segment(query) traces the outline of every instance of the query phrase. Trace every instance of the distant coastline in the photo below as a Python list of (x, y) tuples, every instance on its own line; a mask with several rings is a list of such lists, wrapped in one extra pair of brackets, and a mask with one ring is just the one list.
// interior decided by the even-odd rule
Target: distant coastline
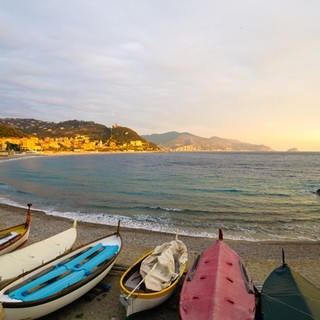
[(164, 151), (69, 151), (65, 152), (63, 151), (61, 152), (30, 152), (12, 153), (4, 155), (0, 155), (0, 160), (10, 159), (21, 158), (25, 158), (39, 156), (61, 156), (80, 155), (85, 155), (106, 154), (123, 154), (144, 153), (153, 153), (166, 152)]
[(64, 156), (87, 155), (110, 154), (129, 154), (150, 153), (209, 153), (242, 153), (253, 154), (257, 153), (264, 154), (277, 154), (300, 153), (320, 153), (320, 151), (290, 151), (292, 150), (284, 151), (272, 151), (268, 152), (262, 151), (169, 151), (161, 150), (159, 151), (69, 151), (63, 152), (65, 151), (59, 152), (30, 152), (12, 153), (6, 154), (0, 153), (0, 160), (6, 160), (13, 159), (34, 157), (41, 156)]

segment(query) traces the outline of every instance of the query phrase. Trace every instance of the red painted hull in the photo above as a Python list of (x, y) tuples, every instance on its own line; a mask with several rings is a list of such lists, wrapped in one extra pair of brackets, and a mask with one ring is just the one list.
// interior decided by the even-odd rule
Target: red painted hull
[(183, 284), (180, 299), (180, 304), (179, 308), (181, 319), (186, 320), (253, 320), (255, 312), (255, 296), (252, 281), (237, 253), (220, 239), (216, 243), (203, 252), (198, 261), (197, 265), (190, 269)]

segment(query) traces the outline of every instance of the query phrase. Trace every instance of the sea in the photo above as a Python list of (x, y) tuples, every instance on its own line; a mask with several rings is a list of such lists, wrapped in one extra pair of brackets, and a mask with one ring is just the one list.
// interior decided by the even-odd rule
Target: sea
[(48, 156), (34, 156), (8, 159), (0, 162), (0, 202), (25, 208), (28, 203), (33, 203), (32, 208), (45, 211), (49, 215), (57, 216), (108, 225), (116, 225), (121, 219), (121, 226), (195, 236), (216, 238), (219, 228), (224, 229), (224, 237), (228, 239), (258, 241), (320, 241), (320, 197), (314, 193), (320, 186), (320, 153), (302, 152), (289, 153), (285, 152), (278, 153), (190, 152), (160, 153), (122, 153)]

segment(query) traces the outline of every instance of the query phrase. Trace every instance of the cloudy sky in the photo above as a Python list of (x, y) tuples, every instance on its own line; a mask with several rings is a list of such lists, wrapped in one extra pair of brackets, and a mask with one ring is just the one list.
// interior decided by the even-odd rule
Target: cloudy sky
[(295, 147), (302, 151), (320, 150), (320, 0), (263, 0), (228, 0), (224, 1), (208, 0), (119, 0), (115, 1), (103, 0), (0, 0), (0, 117), (35, 118), (41, 120), (58, 122), (72, 119), (94, 121), (109, 127), (116, 123), (130, 128), (141, 134), (164, 133), (170, 131), (187, 132), (203, 137), (217, 136), (252, 143), (263, 144), (280, 151)]

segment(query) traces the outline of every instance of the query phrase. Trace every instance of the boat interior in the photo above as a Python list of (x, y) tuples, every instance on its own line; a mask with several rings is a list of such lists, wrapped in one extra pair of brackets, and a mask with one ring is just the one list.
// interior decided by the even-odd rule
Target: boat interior
[(88, 248), (60, 262), (53, 266), (47, 268), (41, 272), (8, 289), (5, 293), (7, 295), (12, 299), (20, 301), (33, 301), (46, 298), (56, 293), (81, 281), (95, 272), (113, 257), (119, 250), (119, 245), (107, 245), (105, 246), (100, 243), (96, 245)]

